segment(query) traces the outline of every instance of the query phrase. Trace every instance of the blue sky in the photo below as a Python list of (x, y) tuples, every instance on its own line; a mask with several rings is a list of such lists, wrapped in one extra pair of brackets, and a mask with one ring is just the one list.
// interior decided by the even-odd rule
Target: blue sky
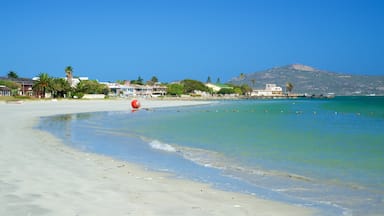
[(299, 63), (334, 72), (357, 74), (384, 75), (384, 1), (364, 0), (200, 0), (185, 1), (181, 0), (107, 0), (103, 1), (69, 0), (0, 0), (0, 77), (12, 70), (22, 77), (33, 77), (44, 71), (54, 77), (63, 77), (65, 66), (73, 66), (75, 76), (84, 76), (102, 81), (128, 80), (137, 79), (139, 75), (146, 81), (155, 75), (160, 81), (167, 82), (188, 78), (206, 81), (209, 75), (214, 82), (218, 77), (223, 83), (242, 73), (250, 73), (274, 67), (295, 63)]

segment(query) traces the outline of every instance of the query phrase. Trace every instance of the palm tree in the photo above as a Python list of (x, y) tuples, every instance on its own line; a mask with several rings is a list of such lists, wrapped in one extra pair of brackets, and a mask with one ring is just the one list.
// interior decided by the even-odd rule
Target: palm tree
[(292, 83), (291, 82), (287, 82), (286, 85), (286, 91), (290, 93), (291, 93), (294, 87)]
[(38, 76), (38, 80), (34, 83), (33, 88), (36, 92), (37, 91), (38, 96), (42, 96), (40, 97), (45, 98), (45, 94), (48, 89), (51, 88), (51, 80), (52, 80), (50, 76), (46, 73), (40, 73)]
[(51, 82), (51, 88), (54, 97), (64, 97), (65, 95), (69, 96), (68, 93), (70, 93), (71, 89), (71, 87), (67, 81), (63, 78), (53, 78)]
[(251, 79), (252, 84), (252, 88), (254, 88), (255, 87), (256, 79)]
[(73, 79), (73, 68), (71, 66), (67, 66), (65, 69), (65, 73), (66, 73), (67, 80), (71, 87), (72, 87)]

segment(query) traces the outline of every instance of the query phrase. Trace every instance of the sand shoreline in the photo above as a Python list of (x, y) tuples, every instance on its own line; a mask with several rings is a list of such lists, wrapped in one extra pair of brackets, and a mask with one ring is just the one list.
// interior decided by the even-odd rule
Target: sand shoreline
[[(125, 111), (130, 108), (130, 100), (102, 100), (98, 101), (36, 101), (19, 104), (12, 104), (0, 103), (1, 122), (0, 143), (0, 215), (172, 215), (310, 215), (315, 212), (310, 209), (262, 199), (248, 195), (222, 191), (210, 188), (209, 185), (167, 177), (167, 174), (148, 171), (137, 165), (131, 164), (95, 154), (80, 152), (65, 145), (52, 135), (46, 132), (34, 129), (41, 116), (72, 113), (104, 111)], [(150, 108), (172, 106), (197, 105), (209, 102), (199, 101), (169, 101), (141, 100), (142, 108)]]

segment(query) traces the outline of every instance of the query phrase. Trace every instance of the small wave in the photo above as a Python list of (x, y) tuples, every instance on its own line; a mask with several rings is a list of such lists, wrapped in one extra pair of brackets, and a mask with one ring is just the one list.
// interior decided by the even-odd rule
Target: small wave
[(172, 146), (168, 144), (164, 143), (161, 142), (157, 140), (154, 140), (150, 142), (149, 145), (154, 149), (170, 152), (176, 152), (176, 149)]
[(181, 146), (177, 148), (181, 154), (184, 158), (193, 162), (199, 165), (206, 167), (214, 168), (224, 170), (222, 169), (226, 169), (226, 165), (225, 161), (227, 161), (227, 158), (226, 158), (222, 155), (220, 153), (208, 150), (196, 148), (192, 148), (183, 146), (182, 148)]

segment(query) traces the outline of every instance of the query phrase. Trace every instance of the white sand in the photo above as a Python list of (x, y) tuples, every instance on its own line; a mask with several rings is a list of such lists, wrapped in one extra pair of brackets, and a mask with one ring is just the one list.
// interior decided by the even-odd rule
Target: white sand
[[(39, 120), (39, 116), (69, 113), (111, 110), (125, 110), (130, 109), (129, 101), (49, 101), (27, 102), (21, 104), (8, 104), (0, 102), (1, 125), (0, 134), (0, 215), (8, 216), (61, 215), (65, 216), (100, 215), (110, 216), (131, 215), (237, 215), (311, 215), (313, 210), (261, 199), (252, 196), (215, 190), (204, 184), (172, 178), (163, 173), (150, 172), (139, 166), (116, 160), (106, 157), (78, 151), (67, 146), (50, 134), (33, 128)], [(172, 101), (142, 101), (142, 107), (149, 108), (153, 107), (186, 105), (200, 102)]]

